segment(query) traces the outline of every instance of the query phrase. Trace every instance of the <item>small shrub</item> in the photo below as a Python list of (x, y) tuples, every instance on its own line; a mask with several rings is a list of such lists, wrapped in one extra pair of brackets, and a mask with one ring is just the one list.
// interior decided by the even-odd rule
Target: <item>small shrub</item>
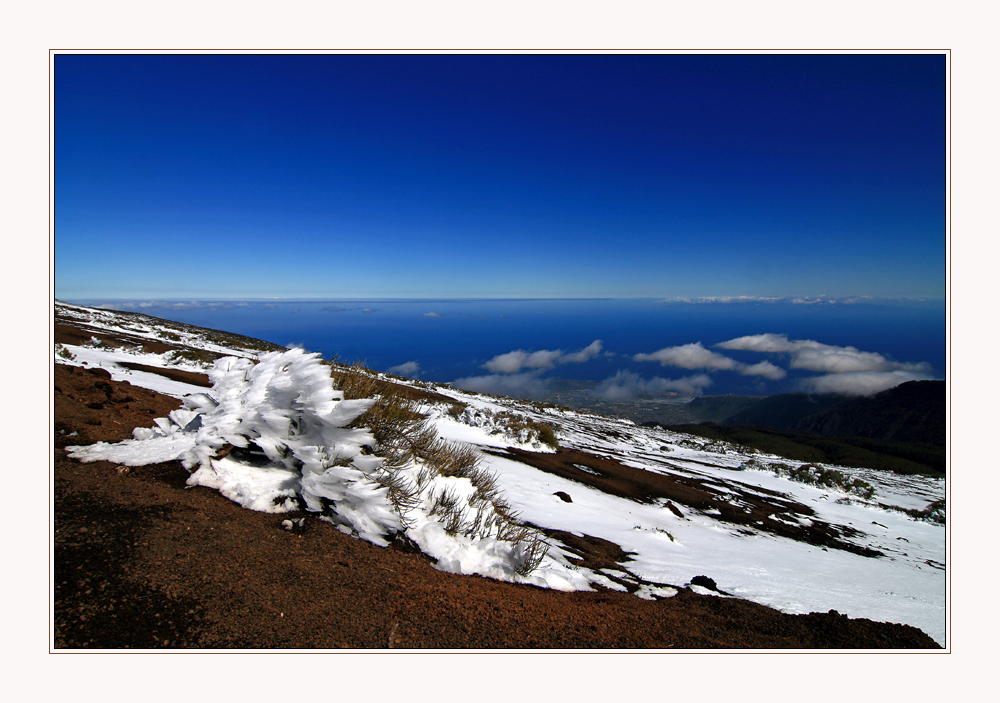
[(555, 449), (559, 449), (559, 443), (554, 430), (550, 425), (542, 423), (533, 423), (538, 433), (538, 437), (541, 442)]
[[(537, 531), (518, 523), (518, 516), (503, 497), (496, 475), (480, 467), (482, 457), (472, 445), (448, 441), (438, 437), (434, 427), (419, 413), (415, 402), (403, 396), (395, 386), (381, 381), (358, 360), (348, 367), (332, 364), (331, 375), (346, 399), (375, 398), (375, 403), (347, 427), (368, 428), (375, 440), (375, 453), (384, 459), (382, 467), (372, 477), (387, 490), (388, 497), (399, 515), (404, 528), (410, 524), (406, 516), (421, 500), (421, 494), (440, 476), (469, 479), (476, 490), (465, 505), (453, 489), (441, 490), (429, 499), (429, 514), (438, 518), (447, 533), (472, 538), (491, 538), (511, 542), (518, 550), (517, 574), (525, 575), (538, 567), (548, 550), (548, 545)], [(553, 428), (523, 418), (525, 427), (544, 440), (555, 441)], [(419, 461), (419, 469), (413, 482), (399, 471), (412, 461)], [(466, 404), (457, 402), (448, 407), (449, 414), (458, 415), (465, 410)]]
[(204, 351), (192, 349), (181, 349), (172, 351), (165, 355), (165, 359), (170, 363), (188, 362), (197, 365), (203, 365), (208, 364), (211, 360), (211, 356)]
[(870, 501), (875, 496), (875, 488), (868, 483), (860, 479), (851, 478), (842, 472), (834, 469), (825, 469), (812, 464), (804, 464), (796, 468), (792, 468), (787, 465), (779, 463), (774, 463), (769, 466), (778, 476), (786, 476), (791, 480), (811, 485), (815, 485), (827, 488), (835, 488), (856, 495)]
[(528, 443), (540, 442), (555, 449), (559, 448), (558, 440), (553, 426), (548, 424), (535, 421), (523, 415), (508, 411), (504, 411), (497, 414), (497, 419), (505, 425), (508, 431), (517, 436), (519, 440)]

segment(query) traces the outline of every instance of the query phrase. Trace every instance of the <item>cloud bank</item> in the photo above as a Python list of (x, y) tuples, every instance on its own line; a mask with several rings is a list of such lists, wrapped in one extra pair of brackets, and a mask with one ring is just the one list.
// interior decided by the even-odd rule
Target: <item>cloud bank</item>
[(802, 380), (799, 385), (806, 392), (821, 393), (834, 393), (850, 395), (870, 396), (909, 381), (922, 380), (932, 380), (929, 375), (899, 370), (886, 372), (868, 371), (838, 373), (815, 377)]
[(741, 337), (714, 345), (719, 348), (767, 353), (789, 354), (789, 368), (820, 372), (826, 375), (803, 379), (798, 385), (805, 391), (819, 393), (838, 393), (854, 395), (872, 395), (910, 380), (931, 380), (932, 367), (927, 362), (911, 363), (893, 361), (878, 353), (862, 351), (852, 346), (827, 345), (813, 340), (789, 340), (786, 335), (769, 333)]
[(743, 375), (764, 377), (773, 380), (779, 380), (787, 375), (784, 370), (767, 361), (749, 365), (705, 348), (700, 342), (661, 349), (650, 354), (637, 354), (632, 358), (636, 361), (656, 361), (665, 366), (673, 366), (688, 369), (697, 369), (734, 371)]
[(544, 371), (560, 365), (572, 363), (583, 363), (600, 354), (603, 348), (601, 340), (597, 340), (577, 352), (566, 353), (561, 350), (542, 350), (531, 352), (523, 350), (516, 350), (493, 357), (482, 366), (493, 373), (489, 375), (473, 376), (458, 379), (452, 383), (457, 388), (483, 393), (518, 397), (535, 398), (542, 398), (547, 390), (548, 380), (540, 377)]
[(891, 361), (882, 355), (874, 352), (864, 352), (852, 346), (843, 346), (828, 345), (812, 340), (790, 340), (783, 334), (763, 334), (741, 337), (714, 345), (724, 349), (774, 353), (786, 353), (791, 356), (789, 367), (834, 374), (871, 371), (886, 372), (899, 370), (914, 373), (930, 374), (931, 370), (929, 363), (907, 363)]
[(523, 369), (548, 369), (558, 365), (569, 363), (584, 363), (600, 353), (602, 349), (602, 340), (596, 340), (580, 351), (567, 354), (560, 350), (542, 350), (530, 353), (523, 350), (516, 350), (494, 357), (483, 365), (484, 368), (499, 374), (511, 374), (519, 372)]

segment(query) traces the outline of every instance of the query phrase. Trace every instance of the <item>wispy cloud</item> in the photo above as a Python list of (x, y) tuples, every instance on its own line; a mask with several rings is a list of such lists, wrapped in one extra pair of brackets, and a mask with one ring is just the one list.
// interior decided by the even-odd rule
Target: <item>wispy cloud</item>
[(661, 303), (679, 303), (702, 304), (722, 303), (726, 304), (747, 303), (780, 303), (806, 305), (815, 305), (838, 304), (844, 305), (857, 304), (883, 304), (923, 302), (921, 298), (880, 297), (870, 296), (844, 296), (840, 297), (824, 295), (814, 296), (744, 296), (737, 296), (674, 297), (660, 300)]
[(784, 370), (766, 361), (751, 365), (744, 364), (736, 360), (705, 348), (700, 342), (665, 348), (649, 354), (640, 353), (633, 356), (634, 361), (657, 361), (663, 366), (671, 366), (688, 369), (704, 369), (714, 371), (731, 371), (750, 376), (761, 376), (774, 380), (784, 378), (786, 374)]
[(779, 380), (783, 378), (787, 375), (786, 371), (767, 361), (763, 361), (756, 364), (750, 365), (741, 364), (737, 371), (743, 375), (750, 376), (760, 376), (772, 380)]
[(559, 361), (559, 363), (585, 363), (602, 352), (602, 344), (601, 340), (596, 340), (580, 351), (564, 355)]
[(637, 398), (662, 396), (665, 392), (672, 391), (690, 395), (699, 395), (703, 393), (704, 389), (713, 383), (712, 379), (706, 374), (699, 374), (676, 379), (668, 379), (657, 377), (647, 380), (642, 378), (636, 373), (626, 370), (619, 370), (615, 375), (603, 381), (591, 391), (592, 395), (605, 400), (631, 400)]
[(416, 376), (420, 370), (419, 363), (416, 361), (410, 361), (388, 369), (389, 373), (411, 378)]
[(523, 369), (536, 369), (540, 370), (552, 368), (558, 365), (569, 363), (584, 363), (600, 353), (602, 349), (602, 340), (596, 340), (583, 349), (572, 353), (565, 353), (561, 350), (541, 350), (533, 352), (518, 350), (495, 356), (482, 366), (495, 373), (502, 374), (513, 374), (519, 372)]
[(434, 312), (428, 312), (430, 313), (426, 313), (422, 316), (432, 318), (440, 318), (444, 316), (440, 313)]
[(894, 371), (868, 371), (836, 373), (804, 379), (799, 384), (800, 388), (806, 392), (819, 393), (836, 393), (850, 395), (870, 396), (909, 381), (924, 380), (932, 380), (930, 375), (902, 370)]

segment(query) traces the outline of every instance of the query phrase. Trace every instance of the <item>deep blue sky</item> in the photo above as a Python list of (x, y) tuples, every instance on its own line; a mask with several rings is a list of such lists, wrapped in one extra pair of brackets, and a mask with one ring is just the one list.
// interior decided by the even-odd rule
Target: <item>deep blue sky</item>
[(944, 55), (610, 56), (132, 56), (57, 55), (55, 62), (55, 293), (57, 298), (215, 297), (613, 297), (857, 295), (944, 298), (946, 279), (946, 67)]

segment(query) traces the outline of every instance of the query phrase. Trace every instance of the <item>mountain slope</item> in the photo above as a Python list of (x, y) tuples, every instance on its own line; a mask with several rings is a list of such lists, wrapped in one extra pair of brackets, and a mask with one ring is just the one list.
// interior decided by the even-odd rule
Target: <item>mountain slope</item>
[(945, 416), (946, 402), (944, 381), (911, 381), (869, 397), (846, 397), (832, 395), (784, 394), (762, 398), (737, 411), (714, 420), (724, 425), (754, 425), (814, 434), (826, 437), (860, 437), (892, 442), (919, 443), (943, 447), (945, 442)]
[[(946, 390), (944, 381), (910, 381), (867, 398), (847, 399), (803, 417), (788, 429), (830, 437), (861, 437), (892, 442), (919, 443), (944, 447), (946, 434)], [(734, 416), (732, 424), (739, 424)]]
[[(794, 612), (836, 609), (849, 615), (914, 624), (944, 640), (944, 528), (933, 522), (917, 520), (899, 509), (921, 509), (943, 497), (943, 483), (919, 478), (889, 477), (866, 471), (849, 472), (856, 478), (874, 482), (878, 500), (864, 501), (848, 491), (795, 481), (781, 474), (779, 458), (741, 453), (733, 447), (624, 422), (379, 376), (381, 382), (403, 383), (414, 392), (428, 393), (420, 408), (442, 438), (481, 448), (483, 465), (497, 476), (499, 487), (523, 521), (546, 533), (551, 550), (534, 575), (574, 573), (599, 592), (672, 609), (690, 601), (688, 595), (718, 593), (705, 586)], [(177, 398), (206, 388), (122, 365), (129, 362), (150, 369), (204, 372), (204, 363), (184, 360), (169, 352), (120, 351), (106, 341), (101, 347), (66, 344), (57, 350), (57, 360), (79, 367), (99, 366), (112, 377), (90, 384), (110, 402), (119, 397), (116, 381), (154, 381)], [(530, 428), (544, 424), (554, 426), (561, 448), (553, 454)], [(97, 317), (112, 338), (110, 315), (77, 309), (72, 314), (94, 316), (80, 325), (93, 325)], [(462, 570), (461, 562), (436, 557), (437, 569)], [(91, 491), (113, 490), (94, 473)], [(90, 420), (103, 423), (111, 418), (97, 410)], [(149, 469), (133, 468), (126, 475), (136, 479)], [(172, 463), (154, 471), (184, 471)], [(909, 595), (904, 599), (885, 596), (886, 590)], [(62, 442), (75, 444), (99, 438), (91, 436)], [(148, 330), (151, 339), (163, 343), (160, 333)], [(92, 384), (109, 383), (111, 394)], [(104, 427), (78, 422), (81, 429)]]

